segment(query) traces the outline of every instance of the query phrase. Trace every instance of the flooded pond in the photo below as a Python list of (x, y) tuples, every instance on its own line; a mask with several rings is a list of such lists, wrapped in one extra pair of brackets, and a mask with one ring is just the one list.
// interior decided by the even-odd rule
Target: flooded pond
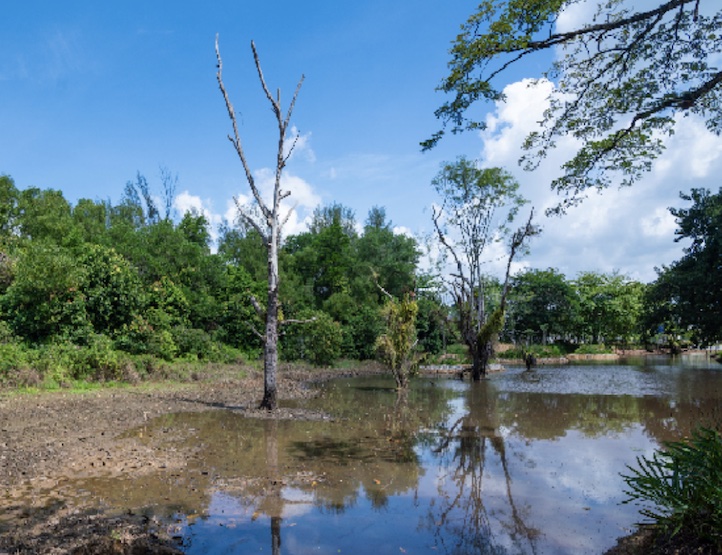
[(246, 419), (230, 411), (178, 414), (154, 420), (128, 434), (168, 452), (190, 452), (183, 468), (156, 470), (127, 484), (118, 478), (87, 478), (81, 488), (113, 507), (143, 507), (173, 518), (172, 532), (187, 553), (357, 554), (442, 553), (600, 554), (614, 545), (618, 537), (628, 534), (639, 520), (637, 506), (625, 504), (623, 473), (640, 456), (650, 455), (662, 441), (683, 438), (698, 424), (718, 426), (721, 421), (722, 365), (702, 359), (647, 358), (614, 365), (598, 364), (540, 367), (532, 373), (515, 367), (477, 384), (442, 378), (419, 378), (405, 397), (398, 397), (389, 378), (340, 379), (323, 385), (323, 395), (304, 406), (333, 416), (331, 421), (262, 421)]

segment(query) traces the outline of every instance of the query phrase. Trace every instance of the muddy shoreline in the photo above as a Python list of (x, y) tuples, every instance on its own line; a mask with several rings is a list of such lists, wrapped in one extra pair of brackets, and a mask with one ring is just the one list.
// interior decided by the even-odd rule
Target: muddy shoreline
[(328, 417), (289, 406), (296, 400), (316, 395), (312, 383), (339, 376), (378, 373), (379, 367), (371, 365), (354, 371), (305, 369), (286, 366), (279, 371), (278, 390), (281, 408), (272, 413), (256, 409), (263, 395), (262, 371), (251, 368), (227, 368), (192, 383), (148, 383), (137, 386), (107, 388), (84, 392), (53, 392), (26, 394), (0, 389), (0, 555), (32, 553), (177, 553), (171, 526), (145, 514), (117, 514), (113, 507), (99, 508), (92, 502), (69, 501), (64, 495), (79, 480), (103, 476), (122, 476), (131, 480), (161, 468), (171, 470), (184, 464), (190, 452), (160, 452), (124, 433), (154, 418), (175, 413), (229, 410), (254, 418), (313, 419)]
[[(253, 418), (294, 419), (328, 419), (328, 415), (307, 411), (299, 401), (317, 395), (313, 384), (336, 377), (376, 374), (384, 371), (374, 364), (348, 371), (308, 369), (286, 366), (279, 373), (278, 383), (281, 408), (273, 413), (256, 409), (263, 395), (262, 371), (252, 368), (228, 367), (213, 370), (191, 383), (149, 383), (119, 388), (107, 388), (84, 392), (59, 392), (24, 394), (0, 389), (0, 555), (17, 555), (35, 553), (87, 555), (99, 553), (128, 554), (182, 554), (173, 520), (159, 516), (153, 511), (129, 511), (77, 495), (78, 484), (102, 476), (122, 477), (132, 483), (141, 484), (144, 477), (160, 469), (171, 474), (175, 468), (182, 468), (195, 454), (189, 451), (163, 451), (127, 432), (143, 427), (145, 422), (167, 415), (214, 410), (232, 411)], [(647, 531), (624, 539), (610, 554), (648, 553), (652, 537)]]

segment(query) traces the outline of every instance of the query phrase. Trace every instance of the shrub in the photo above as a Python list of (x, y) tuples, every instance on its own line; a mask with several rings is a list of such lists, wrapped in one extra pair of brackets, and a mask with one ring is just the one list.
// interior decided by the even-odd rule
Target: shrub
[(201, 329), (189, 328), (182, 326), (175, 326), (172, 331), (172, 336), (174, 341), (178, 348), (178, 356), (195, 358), (197, 360), (210, 360), (214, 359), (215, 352), (218, 350), (211, 337), (208, 333)]
[(301, 312), (300, 318), (308, 321), (301, 323), (295, 323), (284, 326), (281, 342), (283, 359), (288, 361), (299, 360), (305, 360), (316, 366), (330, 366), (341, 354), (341, 347), (343, 338), (340, 324), (332, 319), (328, 314), (318, 311)]
[(62, 342), (44, 345), (29, 352), (29, 364), (39, 372), (48, 387), (58, 387), (68, 385), (72, 379), (71, 375), (73, 366), (73, 352), (79, 348), (70, 343)]
[(122, 365), (120, 354), (114, 347), (113, 341), (105, 335), (97, 334), (90, 337), (87, 346), (74, 348), (70, 352), (70, 375), (73, 379), (84, 380), (116, 380), (122, 377), (121, 369)]
[(0, 300), (0, 309), (14, 333), (31, 342), (43, 342), (56, 338), (65, 338), (72, 341), (81, 340), (92, 330), (92, 324), (88, 317), (86, 303), (87, 299), (83, 289), (87, 271), (69, 249), (38, 241), (30, 244), (18, 258), (14, 280)]
[(579, 346), (575, 351), (576, 354), (608, 354), (613, 352), (611, 348), (606, 346), (602, 344), (585, 344)]
[(653, 525), (666, 535), (673, 536), (681, 534), (686, 538), (714, 548), (716, 552), (722, 552), (722, 439), (717, 431), (699, 427), (688, 441), (667, 443), (664, 448), (654, 453), (651, 458), (638, 457), (639, 469), (629, 468), (633, 474), (623, 477), (629, 489), (626, 493), (629, 497), (628, 502), (634, 501), (653, 504), (652, 508), (642, 508), (640, 513), (651, 519)]
[(28, 355), (27, 351), (24, 345), (20, 343), (10, 342), (0, 342), (0, 383), (10, 382), (14, 384), (17, 380), (15, 375), (20, 372), (29, 368)]
[(416, 317), (418, 313), (418, 305), (414, 298), (407, 294), (402, 300), (390, 299), (384, 307), (384, 313), (387, 319), (386, 332), (377, 339), (376, 344), (379, 360), (392, 371), (398, 389), (407, 388), (409, 379), (416, 371), (418, 363), (418, 358), (415, 350), (416, 344)]
[[(116, 348), (132, 354), (147, 354), (155, 356), (167, 361), (173, 360), (178, 352), (178, 347), (175, 342), (171, 331), (162, 323), (154, 325), (141, 316), (136, 315), (131, 323), (125, 326), (114, 340)], [(161, 321), (161, 316), (165, 314), (161, 311), (151, 311), (155, 322)]]
[(531, 353), (537, 358), (558, 358), (564, 356), (563, 350), (557, 345), (532, 345), (525, 348), (516, 347), (497, 354), (498, 358), (507, 359), (524, 359), (527, 353)]

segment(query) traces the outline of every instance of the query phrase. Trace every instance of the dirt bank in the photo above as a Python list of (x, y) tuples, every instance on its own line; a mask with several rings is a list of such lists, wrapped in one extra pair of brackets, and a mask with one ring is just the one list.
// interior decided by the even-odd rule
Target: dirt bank
[(257, 418), (320, 418), (324, 416), (295, 408), (283, 408), (284, 402), (313, 395), (312, 382), (346, 374), (379, 372), (376, 366), (351, 371), (281, 368), (278, 385), (281, 408), (271, 415), (256, 408), (263, 394), (262, 372), (251, 368), (229, 367), (217, 368), (190, 384), (153, 383), (130, 387), (119, 387), (83, 392), (59, 392), (31, 394), (0, 390), (0, 554), (54, 553), (177, 553), (168, 525), (145, 515), (117, 514), (67, 500), (63, 493), (75, 480), (100, 475), (120, 475), (132, 479), (155, 469), (181, 466), (189, 453), (156, 451), (123, 433), (159, 416), (188, 411), (233, 410)]

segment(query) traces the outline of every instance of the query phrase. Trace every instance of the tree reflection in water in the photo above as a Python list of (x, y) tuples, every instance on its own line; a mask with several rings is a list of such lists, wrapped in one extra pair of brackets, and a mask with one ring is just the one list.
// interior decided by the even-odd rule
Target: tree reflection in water
[[(497, 397), (489, 381), (469, 385), (466, 412), (451, 425), (433, 451), (441, 460), (440, 467), (446, 471), (438, 486), (438, 500), (432, 502), (428, 519), (428, 526), (433, 528), (438, 546), (443, 548), (446, 553), (536, 553), (536, 539), (539, 535), (539, 531), (526, 525), (524, 521), (524, 510), (520, 510), (514, 499), (504, 437), (500, 432), (496, 405)], [(484, 497), (491, 499), (492, 493), (485, 493), (484, 480), (492, 479), (490, 466), (498, 461), (503, 472), (508, 510), (488, 510)]]
[(271, 549), (272, 555), (280, 555), (281, 539), (281, 529), (283, 505), (282, 490), (283, 480), (279, 470), (278, 459), (278, 421), (274, 419), (264, 421), (264, 435), (266, 458), (266, 465), (269, 483), (269, 488), (267, 496), (263, 499), (264, 510), (270, 516), (271, 532)]

